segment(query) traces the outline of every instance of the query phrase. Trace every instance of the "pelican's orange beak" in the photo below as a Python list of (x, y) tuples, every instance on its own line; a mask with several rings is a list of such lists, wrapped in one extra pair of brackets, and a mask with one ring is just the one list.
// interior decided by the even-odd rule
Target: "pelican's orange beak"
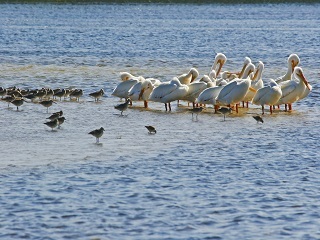
[(302, 72), (298, 71), (300, 72), (296, 74), (299, 75), (308, 89), (311, 91), (311, 89), (309, 85), (307, 80)]
[(257, 77), (259, 72), (259, 68), (258, 68), (255, 73), (252, 79), (252, 80), (256, 80)]
[(292, 71), (293, 73), (294, 69), (298, 64), (299, 63), (296, 63), (293, 59), (291, 62)]
[(216, 76), (218, 76), (221, 70), (223, 65), (224, 65), (224, 61), (220, 59), (219, 59), (217, 63), (219, 64), (218, 70), (216, 72)]

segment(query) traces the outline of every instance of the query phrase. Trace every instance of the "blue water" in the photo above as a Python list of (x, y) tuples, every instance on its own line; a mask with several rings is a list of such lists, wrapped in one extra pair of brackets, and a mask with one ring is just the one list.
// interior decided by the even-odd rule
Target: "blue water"
[[(0, 86), (25, 88), (58, 87), (75, 87), (84, 89), (84, 95), (79, 103), (72, 101), (59, 101), (47, 110), (38, 104), (24, 103), (20, 111), (0, 100), (0, 208), (0, 239), (236, 239), (320, 239), (319, 127), (319, 94), (320, 4), (235, 4), (80, 4), (0, 4)], [(222, 52), (229, 58), (223, 69), (234, 71), (241, 69), (244, 57), (249, 56), (255, 64), (261, 60), (266, 64), (262, 79), (266, 82), (285, 73), (289, 54), (297, 53), (301, 60), (300, 65), (313, 88), (312, 92), (306, 99), (294, 104), (292, 112), (278, 111), (264, 115), (264, 124), (257, 124), (251, 116), (262, 111), (255, 105), (226, 117), (212, 113), (212, 107), (199, 115), (199, 121), (192, 121), (186, 102), (179, 107), (174, 103), (172, 113), (166, 113), (162, 104), (150, 103), (147, 111), (137, 102), (126, 111), (125, 117), (120, 117), (113, 107), (120, 101), (110, 93), (120, 81), (119, 72), (125, 71), (166, 81), (196, 66), (201, 75), (208, 73), (217, 52)], [(67, 120), (60, 129), (53, 132), (43, 124), (51, 112), (62, 110)], [(106, 129), (98, 145), (88, 132), (102, 126)], [(100, 103), (95, 103), (88, 94), (101, 88), (107, 92)], [(148, 135), (144, 125), (154, 125), (157, 129), (157, 135)]]

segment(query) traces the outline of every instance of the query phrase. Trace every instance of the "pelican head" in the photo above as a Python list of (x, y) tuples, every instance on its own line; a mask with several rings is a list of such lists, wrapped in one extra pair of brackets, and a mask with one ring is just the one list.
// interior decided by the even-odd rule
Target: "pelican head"
[(298, 66), (299, 62), (300, 64), (300, 59), (297, 54), (291, 54), (288, 58), (288, 65), (291, 66), (291, 71), (293, 72), (296, 66)]
[(255, 73), (252, 80), (258, 80), (258, 76), (261, 76), (262, 72), (264, 69), (264, 65), (262, 61), (259, 61), (257, 66), (256, 69)]
[(215, 68), (214, 70), (216, 70), (216, 77), (217, 76), (218, 76), (223, 66), (227, 60), (226, 56), (222, 53), (218, 53), (215, 58), (215, 61), (214, 66), (217, 66), (218, 67), (217, 70)]
[(245, 57), (244, 63), (240, 73), (239, 74), (239, 78), (242, 78), (245, 70), (250, 63), (251, 63), (251, 59), (249, 57)]
[(308, 82), (303, 73), (303, 71), (301, 67), (295, 67), (294, 72), (294, 74), (298, 79), (303, 81), (303, 82), (309, 90), (311, 90), (310, 88), (310, 84), (309, 86)]

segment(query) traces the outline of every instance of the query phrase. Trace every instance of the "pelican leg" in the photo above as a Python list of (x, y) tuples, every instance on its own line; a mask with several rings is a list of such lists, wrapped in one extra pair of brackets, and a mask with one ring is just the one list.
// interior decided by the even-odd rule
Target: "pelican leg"
[(245, 102), (243, 100), (242, 103), (243, 109), (245, 106)]
[(238, 113), (238, 104), (236, 104), (236, 113)]
[(167, 103), (165, 103), (165, 107), (166, 111), (168, 111), (167, 107)]
[(287, 104), (285, 104), (285, 111), (287, 111)]
[(262, 106), (262, 116), (264, 113), (264, 106)]
[(169, 107), (169, 111), (171, 111), (171, 103), (170, 102), (168, 103)]
[(270, 114), (274, 113), (273, 112), (273, 109), (271, 105), (270, 107)]
[(246, 104), (246, 108), (249, 108), (249, 102), (247, 100)]
[(290, 103), (289, 105), (288, 103), (289, 111), (292, 111), (292, 104)]
[(146, 101), (144, 101), (144, 107), (147, 108), (148, 108), (148, 102)]

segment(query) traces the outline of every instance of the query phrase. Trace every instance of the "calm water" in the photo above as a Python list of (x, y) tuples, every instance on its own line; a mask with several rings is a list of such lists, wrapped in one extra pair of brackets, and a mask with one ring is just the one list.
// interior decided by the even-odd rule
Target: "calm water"
[[(0, 173), (0, 239), (275, 239), (320, 239), (320, 202), (319, 123), (320, 5), (283, 4), (279, 5), (255, 5), (111, 4), (100, 5), (0, 4), (0, 86), (25, 88), (58, 87), (75, 87), (84, 89), (84, 95), (79, 103), (67, 101), (56, 102), (46, 114), (46, 109), (38, 104), (25, 103), (18, 112), (11, 106), (8, 110), (6, 102), (0, 102), (0, 142), (1, 150)], [(126, 71), (147, 77), (155, 77), (165, 81), (196, 67), (202, 75), (208, 73), (217, 52), (222, 52), (229, 58), (223, 69), (238, 71), (247, 55), (256, 63), (260, 60), (265, 63), (264, 81), (285, 74), (289, 54), (296, 53), (300, 56), (302, 69), (314, 89), (308, 98), (293, 105), (294, 111), (290, 113), (279, 111), (272, 115), (265, 114), (265, 124), (257, 124), (251, 115), (260, 113), (260, 108), (251, 106), (227, 117), (224, 123), (222, 115), (213, 114), (211, 107), (199, 116), (199, 121), (192, 121), (185, 102), (178, 108), (174, 102), (172, 113), (166, 113), (162, 104), (150, 103), (148, 111), (142, 108), (142, 103), (135, 103), (121, 118), (113, 107), (120, 101), (110, 94), (119, 82), (119, 71)], [(58, 131), (52, 131), (43, 124), (51, 112), (63, 110), (67, 120)], [(106, 129), (100, 144), (95, 144), (95, 140), (88, 132), (102, 126)], [(95, 103), (87, 94), (102, 88), (107, 92), (101, 102)], [(155, 125), (158, 131), (156, 135), (148, 135), (145, 125)]]

